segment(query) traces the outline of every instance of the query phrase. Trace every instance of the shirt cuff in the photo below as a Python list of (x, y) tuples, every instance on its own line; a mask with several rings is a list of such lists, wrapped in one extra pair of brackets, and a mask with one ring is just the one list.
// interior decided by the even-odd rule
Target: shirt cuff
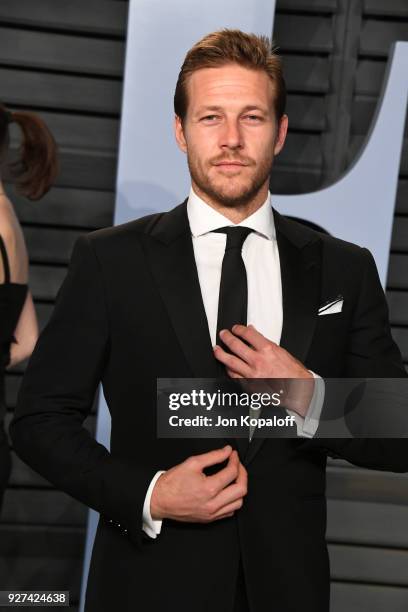
[(143, 507), (143, 519), (142, 528), (145, 533), (150, 537), (154, 539), (160, 534), (162, 525), (162, 520), (155, 520), (151, 517), (150, 506), (151, 498), (154, 487), (158, 479), (165, 471), (158, 471), (154, 476), (150, 483), (149, 487), (147, 491)]
[(325, 384), (323, 379), (312, 371), (309, 370), (315, 379), (314, 390), (312, 398), (307, 412), (304, 418), (294, 411), (286, 409), (287, 413), (295, 418), (297, 429), (297, 433), (298, 437), (313, 438), (316, 433), (319, 423), (325, 396)]

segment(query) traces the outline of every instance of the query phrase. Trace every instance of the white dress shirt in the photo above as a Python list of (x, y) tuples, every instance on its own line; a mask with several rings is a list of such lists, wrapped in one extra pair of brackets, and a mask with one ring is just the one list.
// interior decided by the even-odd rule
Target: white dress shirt
[[(259, 332), (272, 341), (279, 344), (282, 331), (283, 317), (280, 263), (270, 193), (261, 207), (239, 224), (254, 230), (245, 240), (242, 250), (242, 256), (247, 274), (248, 295), (247, 324), (252, 324)], [(226, 243), (226, 234), (213, 232), (222, 227), (235, 225), (231, 221), (204, 202), (191, 188), (187, 204), (187, 213), (191, 231), (195, 259), (204, 307), (206, 314), (212, 345), (217, 343), (216, 334), (219, 292), (222, 264)], [(295, 417), (298, 436), (311, 438), (315, 434), (319, 421), (324, 395), (324, 386), (316, 383), (314, 394), (305, 418), (292, 411), (286, 411)], [(158, 477), (164, 472), (160, 471), (155, 474), (146, 495), (143, 511), (143, 529), (149, 536), (154, 538), (160, 533), (162, 521), (152, 520), (150, 512), (150, 504), (151, 494)]]

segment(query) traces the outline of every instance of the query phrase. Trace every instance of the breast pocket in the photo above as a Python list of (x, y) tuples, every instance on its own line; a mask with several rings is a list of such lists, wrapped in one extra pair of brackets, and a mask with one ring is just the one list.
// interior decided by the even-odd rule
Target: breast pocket
[[(313, 362), (317, 362), (321, 367), (325, 365), (336, 363), (340, 365), (346, 352), (349, 339), (349, 318), (342, 312), (325, 315), (316, 315), (316, 321), (314, 333), (309, 355), (311, 358), (313, 355)], [(325, 366), (321, 371), (326, 371)], [(331, 367), (329, 371), (333, 371)]]

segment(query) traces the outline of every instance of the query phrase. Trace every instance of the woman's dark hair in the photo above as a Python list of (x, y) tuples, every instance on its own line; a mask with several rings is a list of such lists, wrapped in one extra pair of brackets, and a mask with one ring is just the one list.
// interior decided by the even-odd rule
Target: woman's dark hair
[(18, 191), (31, 200), (38, 200), (48, 191), (55, 180), (58, 173), (57, 145), (53, 136), (44, 121), (37, 115), (31, 112), (13, 111), (8, 110), (4, 105), (0, 104), (0, 155), (2, 159), (8, 149), (10, 140), (9, 129), (9, 123), (16, 123), (21, 130), (23, 139), (19, 151), (19, 159), (10, 164), (11, 177), (16, 181)]

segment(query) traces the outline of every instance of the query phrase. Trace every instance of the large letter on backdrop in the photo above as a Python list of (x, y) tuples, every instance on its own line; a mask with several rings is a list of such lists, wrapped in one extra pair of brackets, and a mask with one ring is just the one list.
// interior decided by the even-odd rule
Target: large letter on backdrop
[(350, 241), (370, 249), (376, 261), (382, 283), (385, 288), (388, 265), (393, 219), (403, 137), (408, 91), (408, 42), (397, 42), (391, 48), (382, 90), (374, 119), (363, 150), (351, 168), (335, 184), (316, 192), (292, 196), (273, 196), (273, 201), (279, 211), (285, 214), (302, 218), (317, 224), (334, 236)]

